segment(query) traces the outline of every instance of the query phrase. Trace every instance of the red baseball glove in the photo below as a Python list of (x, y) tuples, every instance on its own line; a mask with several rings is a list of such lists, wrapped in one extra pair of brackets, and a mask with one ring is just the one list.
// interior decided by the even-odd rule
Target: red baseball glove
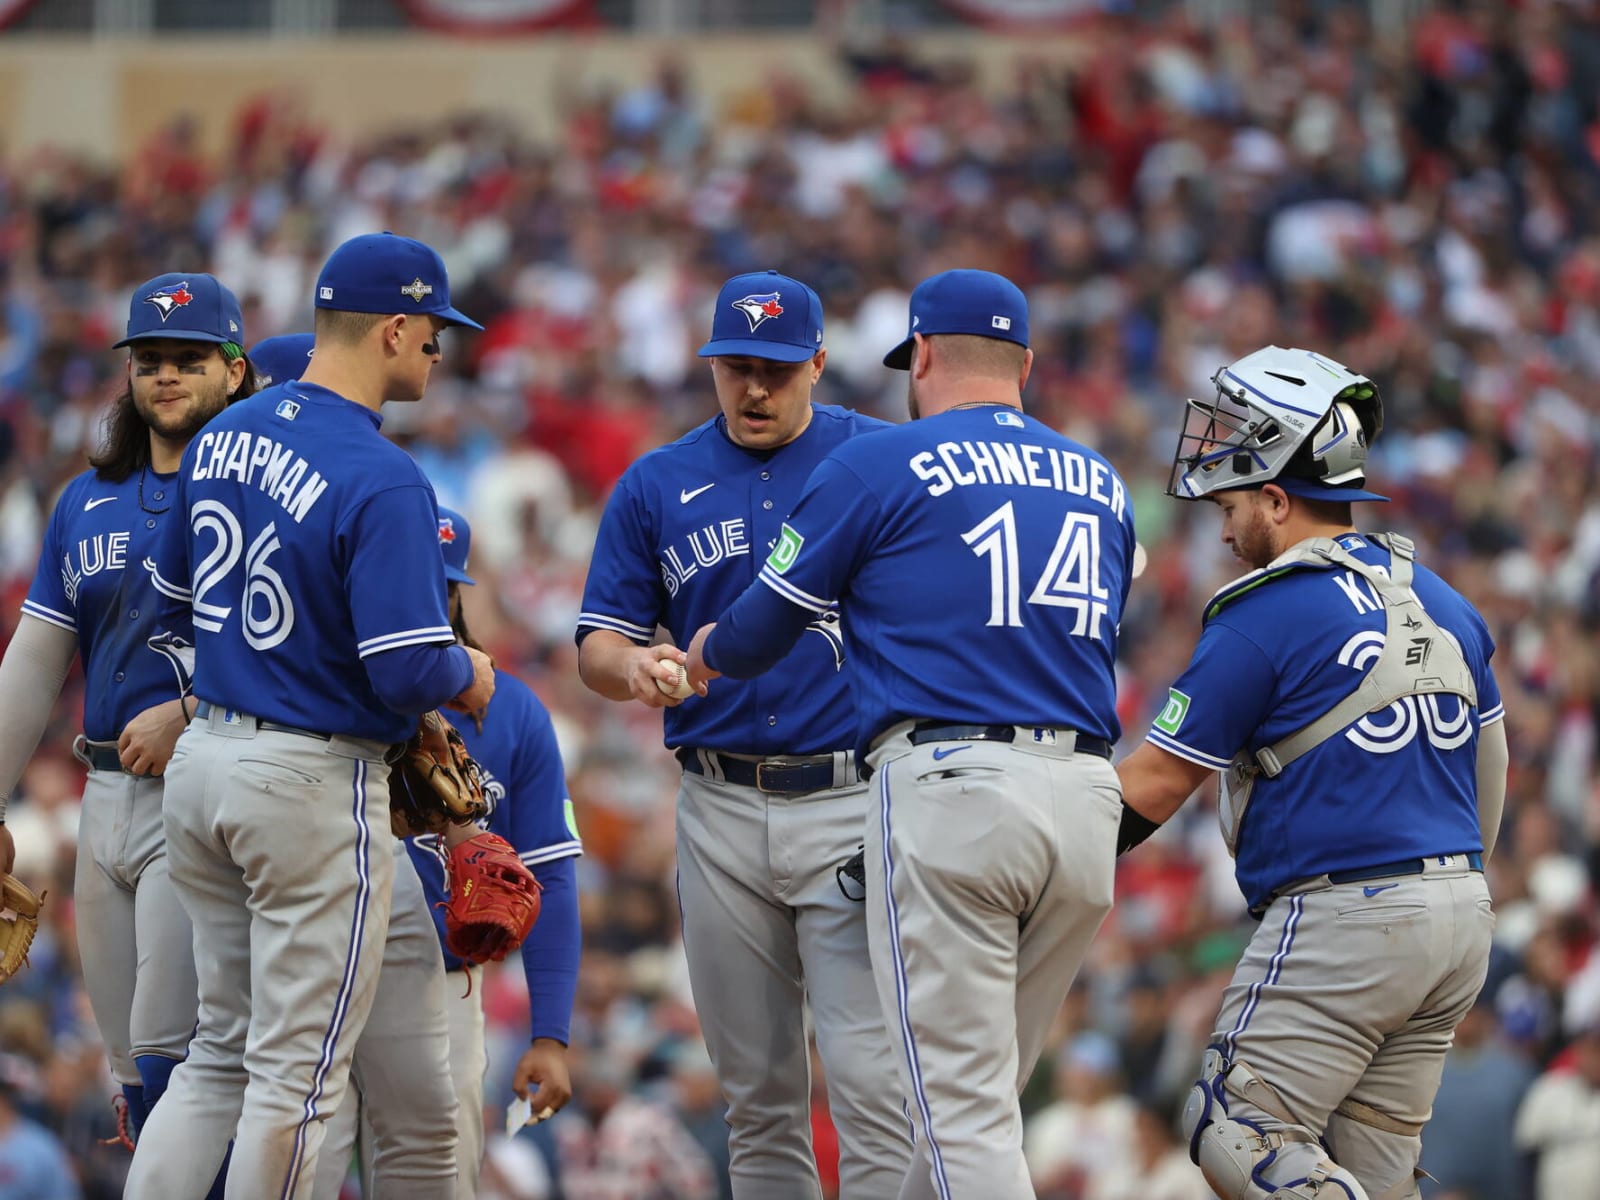
[(503, 960), (509, 952), (519, 947), (536, 922), (542, 906), (540, 885), (509, 843), (497, 835), (485, 831), (451, 848), (448, 861), (449, 900), (445, 901), (446, 943), (451, 953), (471, 964)]

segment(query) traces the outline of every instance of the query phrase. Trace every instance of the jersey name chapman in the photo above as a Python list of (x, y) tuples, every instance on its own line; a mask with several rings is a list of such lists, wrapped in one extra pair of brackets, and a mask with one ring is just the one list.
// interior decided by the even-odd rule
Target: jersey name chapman
[(246, 486), (255, 486), (278, 503), (297, 523), (301, 522), (327, 487), (327, 481), (294, 451), (263, 435), (231, 430), (222, 432), (204, 432), (200, 436), (193, 459), (192, 481), (233, 479)]
[(1008, 485), (1049, 489), (1087, 497), (1109, 508), (1120, 521), (1124, 515), (1128, 499), (1121, 479), (1104, 463), (1069, 450), (1026, 443), (987, 441), (940, 442), (933, 450), (920, 452), (909, 460), (910, 471), (926, 483), (929, 496), (939, 497), (959, 486)]

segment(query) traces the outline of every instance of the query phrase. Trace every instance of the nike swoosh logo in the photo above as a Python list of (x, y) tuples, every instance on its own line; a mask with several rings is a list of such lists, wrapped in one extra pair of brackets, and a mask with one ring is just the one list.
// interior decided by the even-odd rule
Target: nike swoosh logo
[(104, 497), (87, 501), (84, 507), (84, 511), (89, 511), (100, 505), (116, 500), (118, 497), (112, 496), (110, 497)]
[(713, 482), (692, 491), (683, 489), (680, 493), (680, 503), (684, 505), (697, 496), (715, 486)]
[(948, 749), (941, 749), (937, 748), (933, 751), (932, 756), (935, 761), (940, 761), (954, 754), (972, 747), (969, 745), (963, 745)]
[(1373, 897), (1382, 892), (1400, 886), (1397, 884), (1394, 883), (1386, 885), (1364, 887), (1363, 890), (1365, 896), (1369, 898)]

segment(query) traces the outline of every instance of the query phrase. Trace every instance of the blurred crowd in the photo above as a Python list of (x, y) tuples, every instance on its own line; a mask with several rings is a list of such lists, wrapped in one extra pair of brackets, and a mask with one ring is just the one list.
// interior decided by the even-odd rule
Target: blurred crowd
[[(201, 153), (198, 128), (182, 121), (112, 164), (48, 152), (0, 158), (0, 617), (10, 634), (56, 490), (82, 467), (124, 366), (112, 352), (133, 284), (161, 270), (211, 269), (244, 298), (249, 340), (309, 328), (310, 284), (327, 250), (350, 234), (388, 228), (429, 240), (446, 256), (458, 305), (488, 326), (482, 336), (448, 335), (428, 398), (385, 422), (477, 532), (468, 616), (481, 642), (532, 685), (555, 715), (585, 848), (580, 868), (585, 944), (574, 1029), (575, 1102), (555, 1121), (491, 1144), (486, 1197), (687, 1200), (727, 1196), (725, 1132), (677, 941), (671, 809), (677, 773), (652, 710), (602, 701), (579, 684), (572, 634), (599, 506), (628, 462), (715, 411), (708, 371), (695, 355), (718, 283), (736, 272), (773, 266), (809, 281), (825, 300), (827, 363), (818, 398), (903, 419), (905, 383), (878, 360), (904, 333), (909, 287), (932, 271), (961, 265), (1005, 272), (1028, 292), (1037, 364), (1025, 399), (1036, 416), (1107, 453), (1129, 479), (1148, 563), (1122, 627), (1123, 748), (1136, 744), (1196, 639), (1201, 601), (1238, 569), (1219, 542), (1218, 514), (1162, 495), (1185, 395), (1208, 395), (1217, 367), (1266, 343), (1312, 347), (1378, 380), (1387, 412), (1373, 480), (1395, 503), (1359, 514), (1376, 528), (1397, 528), (1487, 616), (1513, 757), (1505, 826), (1489, 875), (1500, 918), (1488, 984), (1452, 1050), (1425, 1149), (1426, 1196), (1489, 1200), (1600, 1196), (1600, 789), (1595, 785), (1600, 611), (1600, 227), (1600, 7), (1590, 0), (1457, 3), (1424, 10), (1396, 43), (1379, 40), (1360, 5), (1302, 1), (1266, 6), (1248, 25), (1108, 17), (1081, 27), (1069, 66), (1021, 55), (1000, 88), (892, 40), (837, 48), (849, 97), (823, 105), (806, 79), (779, 76), (713, 110), (681, 64), (567, 97), (557, 140), (533, 143), (495, 113), (408, 123), (351, 145), (331, 137), (291, 97), (268, 96), (235, 116), (221, 156)], [(1173, 1125), (1249, 924), (1205, 794), (1119, 868), (1118, 900), (1025, 1095), (1026, 1147), (1040, 1195), (1055, 1200), (1200, 1200), (1207, 1195)], [(30, 968), (0, 993), (0, 1197), (75, 1197), (78, 1189), (8, 1190), (27, 1165), (67, 1156), (87, 1198), (121, 1194), (108, 1080), (75, 963), (71, 882), (81, 775), (68, 751), (81, 703), (71, 682), (10, 814), (22, 874), (51, 892)], [(528, 1026), (520, 971), (489, 976), (492, 1131)], [(825, 1179), (836, 1153), (820, 1085), (814, 1127)]]

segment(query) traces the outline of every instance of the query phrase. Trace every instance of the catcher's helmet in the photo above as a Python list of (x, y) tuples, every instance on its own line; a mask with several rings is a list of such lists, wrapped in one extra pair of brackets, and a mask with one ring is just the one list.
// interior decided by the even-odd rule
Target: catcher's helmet
[(1382, 402), (1373, 381), (1314, 351), (1267, 346), (1219, 370), (1213, 378), (1218, 393), (1214, 403), (1189, 399), (1167, 491), (1180, 499), (1198, 499), (1217, 492), (1276, 483), (1289, 493), (1314, 499), (1384, 501), (1388, 498), (1363, 489), (1368, 448), (1383, 428)]

